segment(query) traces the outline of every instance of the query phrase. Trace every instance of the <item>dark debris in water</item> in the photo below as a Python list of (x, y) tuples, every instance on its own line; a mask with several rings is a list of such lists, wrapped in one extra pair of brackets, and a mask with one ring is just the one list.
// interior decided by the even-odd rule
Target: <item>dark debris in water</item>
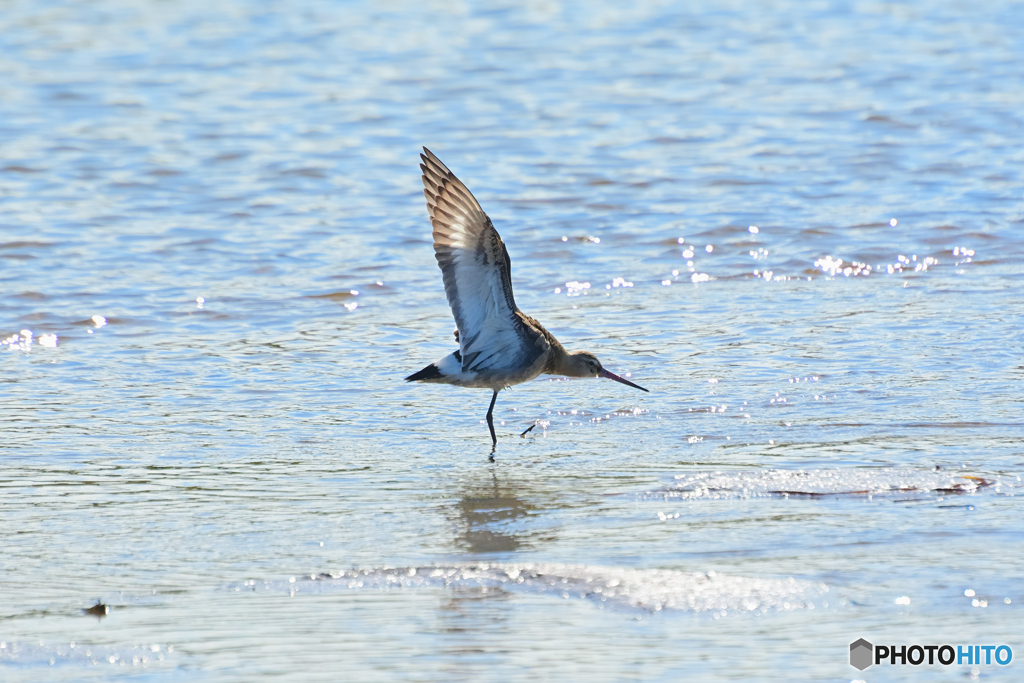
[(806, 496), (811, 497), (873, 495), (889, 493), (922, 492), (932, 492), (950, 494), (957, 494), (972, 493), (983, 487), (994, 485), (994, 480), (988, 480), (980, 477), (964, 476), (964, 479), (975, 480), (971, 483), (956, 483), (951, 486), (929, 489), (916, 486), (906, 486), (894, 487), (887, 490), (874, 490), (866, 489), (850, 491), (837, 491), (827, 492), (792, 490), (773, 490), (768, 493), (790, 496)]
[(96, 604), (88, 608), (83, 609), (83, 612), (88, 615), (101, 619), (109, 614), (110, 610), (110, 606), (98, 601)]

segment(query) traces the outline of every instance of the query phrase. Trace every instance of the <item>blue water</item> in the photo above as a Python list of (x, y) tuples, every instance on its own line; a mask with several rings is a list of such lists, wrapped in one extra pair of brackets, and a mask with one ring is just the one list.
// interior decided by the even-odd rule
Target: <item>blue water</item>
[[(497, 680), (1019, 680), (1024, 539), (1024, 334), (1024, 8), (1018, 3), (608, 3), (174, 3), (102, 1), (85, 4), (6, 2), (0, 10), (0, 517), (0, 679), (16, 681)], [(509, 247), (517, 303), (572, 349), (587, 349), (652, 393), (604, 381), (542, 378), (500, 394), (495, 413), (499, 444), (491, 462), (486, 392), (403, 383), (401, 378), (455, 349), (416, 164), (425, 144), (474, 191)], [(848, 644), (861, 636), (876, 643), (1010, 644), (1012, 665), (852, 669)]]

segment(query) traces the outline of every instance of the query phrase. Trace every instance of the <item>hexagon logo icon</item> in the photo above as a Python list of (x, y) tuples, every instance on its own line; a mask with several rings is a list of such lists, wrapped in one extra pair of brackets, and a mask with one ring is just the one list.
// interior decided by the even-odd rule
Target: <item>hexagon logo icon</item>
[(850, 644), (850, 665), (862, 671), (873, 664), (873, 645), (863, 637)]

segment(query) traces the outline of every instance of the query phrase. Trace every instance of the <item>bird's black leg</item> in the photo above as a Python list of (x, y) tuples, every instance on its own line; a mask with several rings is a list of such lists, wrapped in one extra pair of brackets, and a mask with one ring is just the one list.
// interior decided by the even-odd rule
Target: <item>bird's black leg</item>
[(492, 438), (492, 448), (496, 446), (497, 441), (493, 423), (493, 410), (498, 393), (498, 391), (494, 391), (486, 417), (486, 419)]

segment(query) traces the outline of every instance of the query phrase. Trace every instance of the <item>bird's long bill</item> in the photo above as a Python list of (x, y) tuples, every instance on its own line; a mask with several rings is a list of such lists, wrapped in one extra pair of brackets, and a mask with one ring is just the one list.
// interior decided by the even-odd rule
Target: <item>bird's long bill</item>
[(614, 374), (604, 369), (599, 372), (599, 377), (611, 379), (624, 384), (643, 391), (648, 392), (650, 391), (640, 386)]

